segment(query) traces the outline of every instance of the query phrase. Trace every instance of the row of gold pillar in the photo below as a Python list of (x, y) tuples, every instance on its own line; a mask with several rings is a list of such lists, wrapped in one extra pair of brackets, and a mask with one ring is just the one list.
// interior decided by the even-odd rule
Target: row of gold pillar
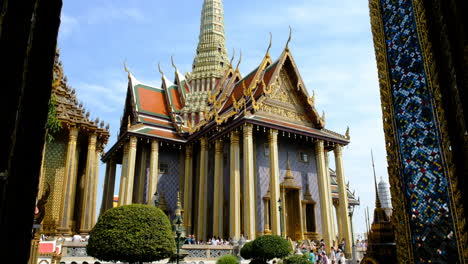
[(57, 232), (64, 234), (71, 234), (72, 230), (72, 226), (75, 219), (75, 207), (78, 206), (80, 211), (79, 227), (76, 227), (78, 232), (84, 234), (88, 233), (95, 224), (96, 214), (96, 202), (97, 198), (99, 158), (102, 150), (97, 147), (97, 135), (94, 133), (89, 134), (84, 178), (82, 181), (84, 184), (81, 200), (81, 204), (75, 206), (75, 197), (77, 192), (76, 188), (79, 184), (77, 182), (78, 165), (79, 159), (77, 153), (77, 146), (78, 130), (75, 126), (69, 129), (68, 147), (67, 148), (65, 168), (65, 176), (63, 182), (62, 197), (60, 207), (60, 212), (58, 218)]
[[(229, 221), (229, 237), (239, 239), (243, 230), (243, 234), (248, 240), (256, 237), (255, 179), (254, 162), (253, 128), (250, 123), (243, 126), (242, 132), (234, 131), (230, 133), (230, 174), (228, 183), (223, 182), (223, 154), (224, 148), (223, 139), (215, 140), (213, 207), (213, 225), (208, 227), (207, 198), (208, 150), (208, 143), (205, 137), (200, 138), (199, 160), (197, 185), (198, 201), (193, 201), (194, 196), (192, 187), (194, 183), (193, 164), (193, 149), (191, 145), (185, 146), (185, 157), (183, 187), (184, 222), (188, 233), (194, 233), (198, 239), (206, 240), (208, 233), (222, 237), (224, 221)], [(325, 153), (323, 140), (316, 140), (315, 147), (321, 211), (322, 235), (328, 248), (333, 244), (333, 218), (332, 214), (333, 206), (330, 185), (330, 178), (328, 170), (328, 159)], [(278, 201), (280, 197), (280, 180), (278, 142), (278, 131), (271, 128), (268, 132), (268, 142), (270, 153), (270, 197), (269, 208), (271, 220), (271, 233), (280, 236), (280, 216), (278, 208)], [(137, 138), (131, 135), (123, 150), (122, 171), (119, 193), (119, 205), (131, 204), (134, 179)], [(351, 236), (350, 223), (347, 212), (348, 202), (342, 162), (342, 149), (341, 145), (336, 145), (334, 150), (340, 202), (338, 210), (338, 214), (340, 219), (339, 232), (346, 240), (346, 251), (351, 252)], [(152, 140), (151, 145), (149, 187), (147, 200), (149, 204), (154, 193), (155, 193), (158, 179), (158, 140)], [(115, 163), (111, 160), (107, 164), (102, 211), (112, 207), (112, 199), (115, 181)], [(229, 202), (229, 217), (224, 217), (224, 184), (230, 185)], [(241, 169), (243, 169), (244, 183), (243, 209), (243, 229), (241, 226), (241, 196), (240, 175)], [(243, 168), (240, 165), (240, 146), (239, 142), (241, 135), (243, 139)], [(196, 223), (191, 223), (193, 218)], [(191, 215), (196, 212), (195, 217)]]

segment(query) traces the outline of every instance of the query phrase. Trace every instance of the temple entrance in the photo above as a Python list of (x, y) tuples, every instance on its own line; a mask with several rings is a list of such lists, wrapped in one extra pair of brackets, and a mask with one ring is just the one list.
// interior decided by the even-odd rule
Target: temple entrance
[(285, 201), (285, 205), (286, 231), (286, 235), (295, 241), (302, 239), (301, 223), (300, 206), (301, 202), (300, 201), (300, 194), (299, 189), (285, 189), (285, 195), (284, 193)]

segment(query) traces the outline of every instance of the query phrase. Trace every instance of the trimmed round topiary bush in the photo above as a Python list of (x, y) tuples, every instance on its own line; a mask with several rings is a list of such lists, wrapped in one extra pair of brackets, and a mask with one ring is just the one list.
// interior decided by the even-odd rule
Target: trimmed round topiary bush
[(310, 264), (310, 262), (306, 255), (292, 255), (294, 256), (290, 256), (284, 259), (283, 263), (286, 264)]
[(253, 258), (262, 260), (264, 263), (274, 258), (283, 258), (289, 255), (292, 251), (292, 250), (288, 241), (280, 236), (276, 235), (265, 235), (259, 237), (254, 240), (252, 246), (252, 250)]
[(239, 261), (236, 256), (230, 255), (224, 255), (217, 259), (216, 264), (239, 264)]
[(249, 241), (251, 242), (247, 242), (241, 249), (240, 254), (242, 258), (246, 259), (250, 259), (254, 257), (253, 254), (253, 241)]
[(165, 214), (159, 209), (153, 206), (137, 204), (115, 207), (107, 211), (99, 217), (98, 221), (90, 233), (88, 244), (86, 248), (88, 255), (103, 261), (117, 262), (117, 261), (133, 263), (138, 262), (149, 262), (156, 261), (171, 257), (175, 250), (175, 240), (172, 233), (169, 220)]

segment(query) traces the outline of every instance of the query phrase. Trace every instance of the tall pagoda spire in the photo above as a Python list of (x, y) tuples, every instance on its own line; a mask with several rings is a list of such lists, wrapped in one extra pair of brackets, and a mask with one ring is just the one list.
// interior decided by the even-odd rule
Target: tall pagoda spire
[(226, 48), (224, 26), (224, 14), (222, 0), (204, 0), (201, 16), (201, 20), (199, 40), (197, 48), (197, 54), (194, 60), (191, 79), (194, 80), (204, 78), (221, 78), (229, 65), (229, 60)]

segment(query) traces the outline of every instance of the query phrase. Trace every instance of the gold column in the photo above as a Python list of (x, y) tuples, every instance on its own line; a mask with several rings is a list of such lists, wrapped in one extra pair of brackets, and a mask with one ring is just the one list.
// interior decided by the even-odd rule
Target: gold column
[(279, 168), (278, 153), (277, 138), (278, 130), (270, 129), (268, 133), (268, 139), (270, 154), (270, 189), (271, 193), (270, 204), (271, 226), (271, 230), (273, 235), (280, 235), (280, 217), (279, 212), (278, 201), (280, 197), (280, 187)]
[(148, 185), (147, 202), (150, 206), (151, 204), (152, 206), (153, 196), (157, 190), (158, 181), (159, 173), (159, 141), (155, 139), (152, 139), (151, 144), (150, 162), (149, 181)]
[(334, 204), (334, 207), (336, 215), (338, 229), (338, 233), (337, 244), (341, 243), (340, 242), (344, 237), (343, 225), (342, 221), (342, 217), (340, 213), (339, 206), (338, 208), (339, 202), (338, 202)]
[(92, 193), (93, 177), (95, 168), (96, 148), (96, 134), (93, 133), (89, 136), (88, 145), (87, 161), (86, 166), (86, 170), (84, 182), (85, 183), (81, 208), (80, 233), (88, 233), (91, 228), (91, 224), (92, 198)]
[(339, 207), (340, 215), (342, 219), (343, 236), (345, 239), (345, 244), (346, 246), (345, 251), (348, 259), (352, 254), (352, 241), (351, 234), (350, 221), (348, 215), (348, 203), (347, 188), (345, 182), (343, 165), (342, 156), (342, 145), (337, 145), (334, 150), (335, 158), (336, 172), (338, 184), (339, 196)]
[(223, 205), (224, 197), (223, 190), (224, 186), (223, 181), (223, 143), (222, 139), (218, 139), (215, 143), (215, 162), (214, 167), (215, 165), (214, 172), (214, 197), (213, 202), (214, 200), (213, 221), (213, 235), (221, 237), (223, 236)]
[(198, 213), (197, 211), (198, 216), (197, 225), (197, 232), (196, 236), (200, 239), (206, 241), (206, 229), (207, 201), (206, 184), (207, 164), (208, 152), (207, 139), (203, 137), (200, 140), (201, 149), (200, 150), (200, 156), (199, 187)]
[(104, 183), (104, 188), (101, 205), (100, 214), (104, 213), (104, 212), (113, 207), (113, 197), (115, 185), (115, 181), (116, 165), (115, 160), (111, 158), (106, 164), (106, 171)]
[(253, 128), (251, 124), (245, 124), (243, 131), (243, 139), (244, 137), (243, 145), (244, 149), (243, 153), (244, 157), (243, 161), (244, 167), (244, 234), (247, 240), (255, 239), (255, 196), (254, 192), (255, 188), (254, 181), (254, 169), (253, 165), (254, 160), (253, 155), (253, 141), (252, 130)]
[(141, 145), (141, 148), (138, 150), (141, 152), (139, 168), (139, 175), (136, 175), (139, 177), (138, 184), (138, 191), (137, 200), (136, 202), (140, 203), (144, 203), (145, 199), (144, 195), (145, 187), (146, 174), (147, 156), (147, 152), (146, 145)]
[(193, 168), (192, 159), (192, 146), (187, 144), (185, 151), (185, 171), (184, 204), (184, 221), (186, 228), (187, 234), (192, 234), (192, 216), (191, 218), (192, 212), (192, 187), (193, 183), (192, 166)]
[(332, 213), (333, 209), (333, 202), (331, 188), (331, 177), (329, 168), (329, 160), (328, 151), (324, 150), (325, 163), (326, 173), (327, 175), (325, 179), (326, 179), (327, 193), (326, 191), (327, 199), (327, 204), (328, 202), (327, 208), (329, 208), (329, 212), (328, 214), (330, 226), (329, 232), (330, 230), (330, 235), (332, 239), (332, 244), (336, 236), (335, 225), (335, 220)]
[(61, 221), (60, 225), (59, 230), (65, 233), (70, 233), (70, 228), (71, 222), (73, 215), (72, 205), (75, 198), (74, 196), (76, 187), (76, 145), (78, 133), (78, 129), (76, 127), (72, 127), (69, 131), (69, 136), (65, 168), (66, 174), (63, 184), (63, 192), (65, 195), (63, 200), (62, 200), (60, 217)]
[(127, 175), (128, 168), (127, 170), (128, 164), (128, 158), (129, 144), (130, 143), (126, 142), (123, 147), (122, 167), (121, 168), (121, 177), (120, 181), (119, 190), (118, 205), (121, 206), (125, 204), (125, 196), (127, 180)]
[(331, 224), (329, 215), (331, 212), (330, 202), (328, 200), (329, 195), (326, 193), (330, 191), (330, 187), (326, 184), (328, 184), (327, 178), (328, 176), (325, 158), (324, 148), (324, 144), (323, 140), (318, 140), (315, 145), (315, 149), (317, 168), (318, 183), (319, 187), (320, 202), (321, 212), (322, 232), (322, 236), (324, 240), (326, 248), (330, 249), (333, 240), (330, 232)]
[(230, 223), (230, 229), (229, 233), (231, 238), (239, 239), (241, 234), (240, 217), (240, 172), (239, 133), (234, 131), (230, 135), (230, 217), (229, 215)]
[(137, 138), (134, 136), (130, 136), (130, 139), (128, 153), (127, 169), (126, 174), (127, 178), (125, 188), (125, 196), (124, 205), (128, 205), (133, 203), (133, 189), (134, 181), (135, 167), (135, 163), (137, 147)]
[(91, 228), (95, 225), (97, 218), (96, 220), (97, 201), (98, 185), (99, 173), (100, 157), (101, 151), (102, 150), (98, 149), (95, 154), (95, 166), (93, 178), (92, 195), (92, 201), (91, 206), (92, 208), (90, 220), (91, 224)]

